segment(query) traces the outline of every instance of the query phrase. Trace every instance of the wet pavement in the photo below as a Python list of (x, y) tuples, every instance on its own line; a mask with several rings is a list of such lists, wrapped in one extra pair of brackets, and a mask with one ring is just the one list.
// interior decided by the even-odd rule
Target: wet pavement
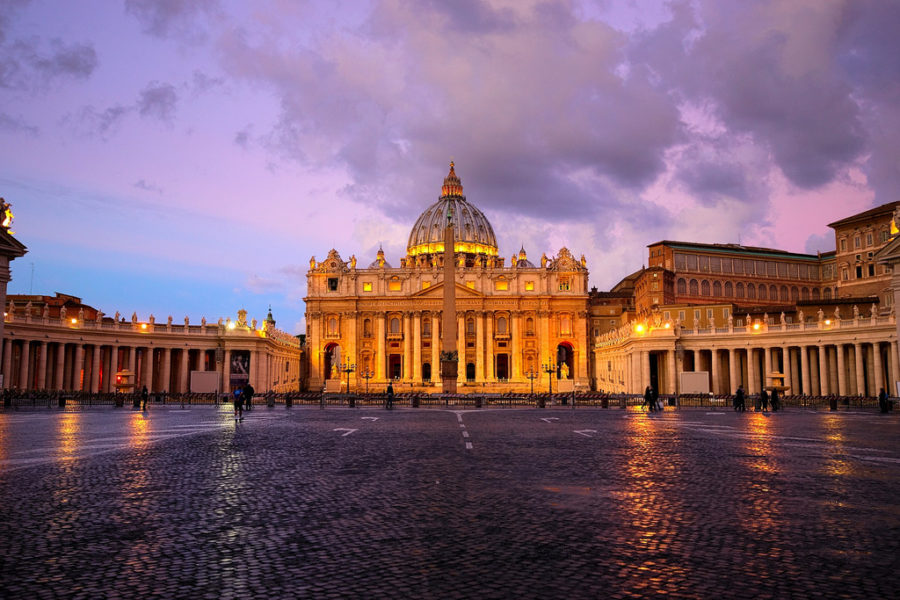
[(599, 410), (382, 410), (257, 408), (238, 424), (226, 408), (198, 407), (189, 410), (159, 409), (147, 413), (116, 410), (0, 412), (0, 598), (647, 598), (890, 598), (900, 596), (900, 417), (870, 413), (785, 412), (775, 414), (687, 411), (651, 415)]

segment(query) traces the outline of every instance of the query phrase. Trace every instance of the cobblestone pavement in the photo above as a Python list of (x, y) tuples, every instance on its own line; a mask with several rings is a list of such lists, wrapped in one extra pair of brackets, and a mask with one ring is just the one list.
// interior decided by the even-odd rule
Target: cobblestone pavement
[(687, 411), (651, 415), (599, 410), (445, 410), (256, 409), (238, 424), (227, 409), (204, 408), (157, 410), (146, 415), (125, 410), (0, 413), (0, 598), (549, 598), (895, 598), (900, 596), (900, 418), (893, 415), (791, 412), (773, 414)]

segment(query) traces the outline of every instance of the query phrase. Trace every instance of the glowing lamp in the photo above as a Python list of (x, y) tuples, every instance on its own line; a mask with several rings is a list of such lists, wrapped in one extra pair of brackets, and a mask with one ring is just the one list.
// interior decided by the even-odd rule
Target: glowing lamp
[(146, 323), (142, 323), (141, 325), (141, 329), (144, 330), (148, 329), (147, 328), (147, 324)]
[(635, 328), (635, 330), (639, 333), (640, 333), (644, 332), (645, 328), (643, 324), (637, 324)]
[(664, 328), (669, 329), (671, 325), (669, 324), (671, 323), (665, 323)]
[(72, 318), (70, 323), (74, 325), (77, 324), (77, 318)]
[(755, 330), (759, 330), (760, 328), (760, 324), (757, 322), (753, 324), (753, 329)]
[(228, 327), (228, 329), (235, 329), (236, 325), (235, 322), (231, 321), (233, 322), (229, 322)]
[(830, 319), (826, 319), (824, 322), (826, 326), (827, 326), (831, 325), (831, 321)]

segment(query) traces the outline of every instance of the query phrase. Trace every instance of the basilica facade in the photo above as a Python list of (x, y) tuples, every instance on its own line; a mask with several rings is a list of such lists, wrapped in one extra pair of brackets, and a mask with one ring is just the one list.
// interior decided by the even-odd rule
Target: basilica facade
[[(452, 163), (437, 201), (426, 208), (415, 222), (409, 236), (406, 254), (395, 267), (388, 262), (381, 250), (367, 266), (358, 265), (355, 255), (346, 260), (333, 248), (322, 262), (311, 257), (307, 280), (306, 315), (310, 389), (354, 390), (381, 389), (391, 380), (396, 391), (438, 392), (441, 384), (439, 367), (444, 285), (456, 285), (456, 314), (458, 350), (458, 389), (461, 393), (542, 390), (585, 390), (590, 388), (588, 326), (588, 272), (584, 257), (577, 258), (566, 248), (532, 263), (523, 247), (507, 261), (500, 254), (493, 228), (483, 213), (463, 195), (463, 187)], [(444, 230), (449, 216), (454, 228), (455, 282), (443, 281)]]

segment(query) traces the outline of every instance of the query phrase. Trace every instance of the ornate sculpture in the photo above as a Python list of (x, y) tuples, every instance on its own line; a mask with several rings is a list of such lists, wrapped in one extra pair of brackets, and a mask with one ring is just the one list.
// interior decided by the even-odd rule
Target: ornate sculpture
[(546, 253), (543, 253), (541, 259), (541, 266), (542, 268), (546, 268), (548, 261), (548, 257), (547, 259)]
[[(60, 309), (60, 320), (65, 320), (67, 311), (65, 304)], [(12, 310), (10, 310), (10, 315), (12, 315)]]
[(81, 322), (85, 321), (84, 320), (84, 312), (83, 308), (80, 308), (78, 314), (78, 320)]
[(103, 312), (98, 310), (96, 313), (96, 319), (95, 319), (98, 324), (102, 322), (102, 317), (103, 319), (104, 314)]
[(841, 318), (839, 307), (835, 307), (834, 314), (834, 316), (836, 320), (840, 320)]
[(871, 307), (871, 311), (870, 316), (872, 317), (876, 317), (877, 313), (877, 307), (875, 303), (873, 303)]
[(173, 318), (172, 315), (169, 315), (167, 319), (167, 325), (170, 326), (171, 326), (173, 322)]
[(798, 320), (801, 324), (805, 322), (805, 316), (802, 310), (803, 309), (799, 310), (798, 311)]
[(257, 327), (257, 319), (253, 318), (251, 322), (251, 328), (255, 330)]
[(44, 320), (48, 320), (49, 318), (49, 305), (45, 303), (42, 312), (42, 319)]
[(311, 270), (315, 269), (316, 265), (315, 255), (310, 258), (309, 265)]
[(350, 260), (350, 268), (352, 269), (356, 269), (357, 261), (355, 255), (351, 255)]
[(240, 309), (237, 314), (238, 314), (237, 326), (246, 327), (247, 325), (246, 316), (247, 318), (247, 311), (244, 309)]
[(184, 323), (185, 327), (188, 327), (189, 325), (189, 318), (190, 317), (186, 316), (184, 318)]
[(116, 311), (115, 314), (114, 318), (115, 322), (119, 322), (121, 317), (121, 315), (119, 311)]
[(205, 327), (207, 325), (207, 321), (205, 317), (205, 316), (201, 318), (201, 326)]
[(854, 319), (858, 319), (859, 317), (859, 311), (858, 306), (854, 304), (852, 308), (853, 313), (853, 317)]
[(820, 322), (824, 321), (824, 311), (820, 308), (817, 313), (817, 318), (818, 322)]
[(782, 326), (786, 325), (786, 317), (784, 312), (782, 311), (780, 314), (780, 323)]
[(138, 318), (135, 311), (133, 314), (131, 318), (132, 324), (136, 325), (138, 322)]

